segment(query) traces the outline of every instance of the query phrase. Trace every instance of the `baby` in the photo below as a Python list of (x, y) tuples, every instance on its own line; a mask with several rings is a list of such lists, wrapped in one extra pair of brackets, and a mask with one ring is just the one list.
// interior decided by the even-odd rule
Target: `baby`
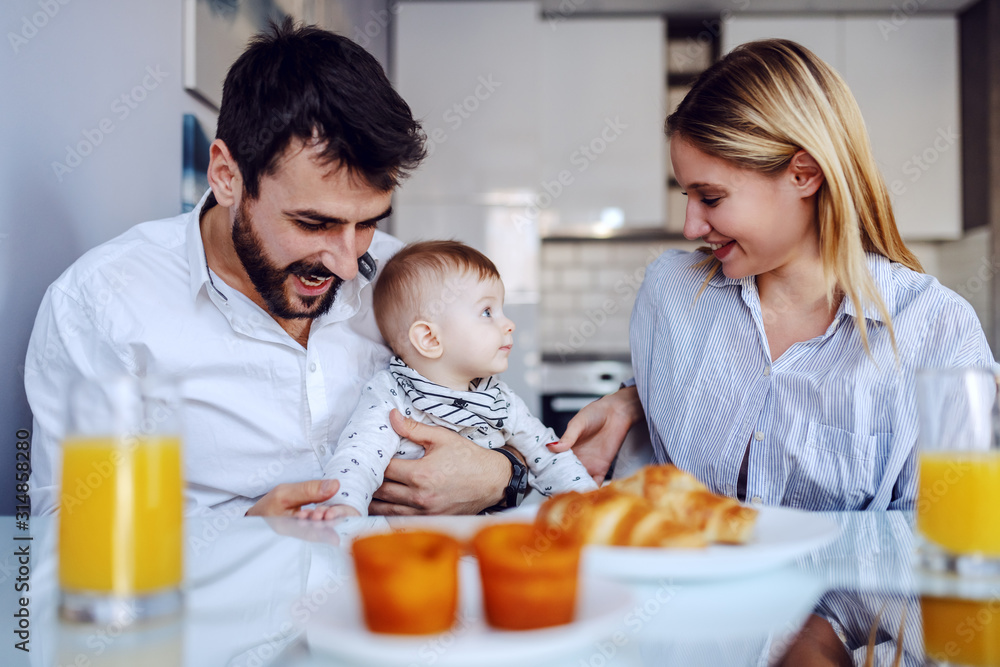
[(380, 371), (368, 382), (324, 472), (325, 477), (338, 479), (341, 487), (335, 497), (304, 515), (315, 520), (366, 515), (373, 494), (383, 482), (384, 472), (392, 456), (411, 459), (423, 457), (423, 448), (397, 435), (389, 424), (389, 412), (394, 408), (420, 422), (446, 427), (489, 449), (512, 446), (525, 458), (531, 487), (546, 495), (572, 490), (589, 491), (597, 485), (571, 450), (554, 455), (545, 445), (557, 439), (495, 375), (507, 370), (515, 324), (503, 314), (504, 286), (493, 263), (480, 252), (456, 241), (430, 241), (407, 245), (386, 263), (375, 286), (372, 303), (380, 331), (395, 353), (388, 370)]

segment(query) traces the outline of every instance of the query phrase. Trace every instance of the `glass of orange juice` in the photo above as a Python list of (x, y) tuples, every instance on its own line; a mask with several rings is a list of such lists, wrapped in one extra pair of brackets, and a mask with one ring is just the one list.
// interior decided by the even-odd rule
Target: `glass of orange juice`
[(991, 368), (922, 369), (916, 375), (916, 394), (919, 419), (919, 484), (917, 502), (918, 553), (921, 564), (929, 570), (972, 576), (1000, 576), (1000, 414), (998, 410), (997, 377)]
[(1000, 602), (994, 595), (988, 597), (981, 595), (970, 597), (923, 594), (920, 600), (924, 643), (927, 665), (974, 667), (991, 667), (1000, 664), (1000, 617), (997, 613)]
[(83, 380), (70, 390), (67, 428), (63, 448), (59, 528), (60, 615), (67, 620), (125, 625), (145, 619), (175, 613), (181, 607), (183, 485), (177, 384), (161, 378), (123, 376), (96, 381)]

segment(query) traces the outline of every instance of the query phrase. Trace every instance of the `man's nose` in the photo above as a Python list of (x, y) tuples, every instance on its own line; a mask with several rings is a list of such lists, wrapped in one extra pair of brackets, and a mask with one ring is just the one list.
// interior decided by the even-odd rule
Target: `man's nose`
[(344, 281), (352, 280), (358, 274), (358, 257), (364, 253), (359, 253), (359, 240), (355, 231), (352, 227), (345, 229), (339, 229), (334, 233), (325, 236), (322, 242), (323, 247), (320, 254), (320, 260), (328, 270)]
[(711, 225), (704, 218), (701, 214), (702, 206), (697, 200), (689, 198), (685, 212), (685, 218), (683, 228), (683, 236), (689, 240), (696, 240), (708, 234), (711, 230)]

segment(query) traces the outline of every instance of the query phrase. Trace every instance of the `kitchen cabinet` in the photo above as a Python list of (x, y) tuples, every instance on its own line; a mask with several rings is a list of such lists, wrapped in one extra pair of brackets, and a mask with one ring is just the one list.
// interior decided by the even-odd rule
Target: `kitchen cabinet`
[(541, 46), (540, 78), (541, 82), (541, 171), (543, 179), (567, 173), (571, 183), (549, 208), (556, 214), (548, 222), (551, 229), (600, 223), (612, 229), (619, 221), (626, 226), (661, 227), (664, 219), (663, 190), (665, 179), (663, 120), (665, 115), (664, 60), (665, 22), (658, 18), (613, 19), (595, 18), (561, 22), (553, 28), (543, 27), (539, 39)]
[(533, 2), (477, 3), (453, 3), (434, 2), (397, 4), (393, 83), (419, 119), (428, 137), (429, 156), (398, 192), (397, 218), (406, 217), (406, 202), (444, 201), (469, 203), (480, 200), (488, 193), (538, 187), (540, 179), (539, 80), (540, 46), (537, 39), (538, 19)]
[(664, 114), (664, 22), (660, 17), (577, 19), (557, 22), (542, 17), (537, 2), (464, 3), (424, 2), (398, 5), (394, 78), (399, 92), (423, 121), (430, 140), (431, 155), (398, 193), (397, 222), (404, 237), (420, 220), (409, 221), (408, 204), (474, 203), (518, 208), (521, 225), (538, 224), (542, 233), (602, 223), (612, 229), (618, 225), (661, 226), (664, 218), (663, 191), (665, 179), (662, 126)]
[(788, 38), (805, 45), (839, 71), (853, 92), (864, 116), (876, 160), (892, 196), (897, 223), (906, 241), (956, 239), (962, 236), (958, 36), (957, 18), (950, 16), (911, 16), (900, 22), (888, 14), (806, 16), (735, 16), (725, 24), (722, 53), (745, 41), (771, 37)]

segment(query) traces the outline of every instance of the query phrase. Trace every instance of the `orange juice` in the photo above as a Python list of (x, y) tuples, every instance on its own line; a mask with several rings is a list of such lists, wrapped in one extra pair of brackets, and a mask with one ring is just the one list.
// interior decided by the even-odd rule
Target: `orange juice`
[(176, 587), (182, 578), (182, 476), (180, 439), (175, 436), (145, 436), (138, 438), (87, 437), (67, 440), (63, 447), (63, 460), (59, 544), (59, 566), (60, 582), (64, 590), (129, 595), (139, 595)]
[(980, 667), (990, 667), (1000, 664), (1000, 602), (995, 598), (988, 600), (970, 600), (923, 597), (921, 603), (925, 650), (926, 656), (938, 661)]
[(951, 553), (960, 554), (980, 553), (991, 556), (1000, 556), (1000, 451), (967, 452), (957, 451), (925, 451), (920, 453), (920, 476), (917, 503), (917, 526), (923, 536)]

